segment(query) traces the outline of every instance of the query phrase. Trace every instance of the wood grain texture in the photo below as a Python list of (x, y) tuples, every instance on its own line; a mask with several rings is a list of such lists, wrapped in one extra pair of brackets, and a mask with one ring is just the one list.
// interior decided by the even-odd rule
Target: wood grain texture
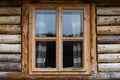
[(18, 62), (19, 61), (20, 63), (21, 59), (21, 54), (0, 54), (0, 62)]
[(0, 15), (20, 15), (21, 13), (21, 8), (19, 7), (0, 7)]
[(21, 69), (21, 63), (19, 62), (0, 62), (0, 71), (20, 71)]
[(0, 16), (0, 24), (20, 24), (21, 20), (20, 16)]
[(97, 7), (97, 15), (120, 15), (120, 7)]
[(120, 33), (120, 26), (97, 26), (97, 34), (100, 35), (119, 35)]
[(97, 49), (98, 53), (114, 53), (112, 52), (119, 53), (120, 51), (120, 44), (98, 44), (98, 51)]
[(120, 16), (97, 16), (97, 25), (120, 25)]
[(120, 62), (120, 54), (98, 54), (98, 62), (105, 62), (103, 63), (108, 62)]
[(119, 68), (120, 64), (120, 63), (99, 63), (98, 66), (98, 70), (101, 71), (105, 71), (103, 72), (110, 71), (114, 71), (112, 72), (118, 71), (116, 72), (120, 71), (120, 66)]
[(119, 44), (120, 42), (120, 36), (98, 36), (97, 39), (98, 43), (101, 44)]
[(0, 6), (6, 6), (4, 7), (8, 6), (6, 7), (11, 6), (21, 6), (22, 3), (21, 0), (0, 0)]
[(0, 33), (5, 34), (17, 34), (21, 33), (21, 26), (19, 25), (0, 25)]
[(3, 53), (1, 52), (12, 53), (20, 53), (21, 51), (21, 44), (0, 44), (0, 52)]
[(21, 35), (0, 35), (0, 43), (21, 43)]

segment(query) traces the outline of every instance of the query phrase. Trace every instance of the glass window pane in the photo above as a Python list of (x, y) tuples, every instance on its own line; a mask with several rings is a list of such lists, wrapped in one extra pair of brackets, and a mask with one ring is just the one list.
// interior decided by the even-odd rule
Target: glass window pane
[(36, 67), (39, 68), (55, 68), (56, 66), (56, 58), (55, 60), (56, 56), (56, 48), (55, 50), (56, 46), (56, 43), (54, 42), (36, 42)]
[(63, 36), (66, 37), (78, 36), (82, 36), (83, 34), (83, 11), (81, 10), (63, 10), (63, 21), (62, 19), (63, 23), (62, 21), (63, 25), (62, 23), (63, 27)]
[(36, 36), (39, 37), (37, 36), (44, 37), (54, 37), (56, 34), (56, 29), (55, 31), (56, 27), (55, 29), (56, 25), (56, 11), (54, 10), (36, 10)]
[(71, 42), (64, 41), (63, 44), (63, 68), (82, 68), (82, 42), (75, 42), (69, 41)]

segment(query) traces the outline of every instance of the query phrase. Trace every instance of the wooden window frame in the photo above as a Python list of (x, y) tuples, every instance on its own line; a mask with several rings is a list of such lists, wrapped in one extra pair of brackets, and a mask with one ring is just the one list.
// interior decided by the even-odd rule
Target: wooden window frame
[[(82, 75), (86, 75), (90, 74), (92, 69), (90, 68), (94, 65), (91, 65), (91, 59), (90, 61), (91, 57), (90, 38), (90, 33), (91, 35), (90, 30), (90, 5), (88, 4), (38, 4), (40, 5), (36, 4), (33, 4), (30, 6), (29, 15), (30, 13), (29, 18), (29, 24), (30, 22), (29, 27), (29, 74), (36, 75), (64, 75), (62, 76), (68, 75), (72, 75), (77, 76)], [(61, 22), (57, 22), (59, 21), (63, 20), (62, 19), (60, 15), (61, 15), (62, 9), (83, 9), (84, 11), (84, 15), (83, 19), (84, 23), (84, 37), (75, 37), (69, 38), (71, 37), (64, 37), (63, 39), (62, 34), (62, 27), (59, 26), (62, 26)], [(56, 34), (57, 36), (53, 38), (54, 37), (41, 38), (35, 37), (35, 10), (38, 9), (44, 9), (42, 8), (47, 9), (53, 8), (55, 9), (56, 7), (57, 12), (57, 16), (55, 17), (57, 17), (56, 21), (57, 19), (56, 32), (57, 30)], [(62, 58), (60, 53), (62, 53), (62, 47), (63, 43), (62, 40), (65, 41), (82, 41), (83, 43), (83, 55), (82, 62), (83, 66), (81, 70), (77, 71), (73, 71), (65, 70), (63, 69), (61, 64), (62, 62)], [(56, 59), (57, 64), (56, 69), (46, 69), (48, 68), (37, 69), (34, 67), (32, 66), (35, 65), (35, 55), (32, 54), (35, 54), (35, 39), (39, 41), (56, 41), (56, 45), (58, 45), (55, 47), (59, 46), (59, 50), (57, 47), (56, 50), (56, 57), (59, 59)], [(59, 62), (60, 64), (60, 65), (58, 64)], [(59, 5), (59, 9), (58, 7)], [(58, 35), (59, 33), (59, 37)], [(94, 51), (95, 53), (95, 50)]]

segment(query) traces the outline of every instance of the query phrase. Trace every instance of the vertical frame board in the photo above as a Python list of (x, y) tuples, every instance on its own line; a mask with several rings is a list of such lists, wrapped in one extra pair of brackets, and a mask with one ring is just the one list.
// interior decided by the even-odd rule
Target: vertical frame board
[(97, 74), (97, 54), (96, 56), (97, 52), (97, 47), (96, 38), (97, 40), (96, 35), (96, 30), (97, 32), (96, 27), (96, 4), (95, 3), (91, 3), (91, 8), (90, 6), (91, 10), (90, 8), (91, 12), (90, 11), (91, 19), (90, 17), (91, 21), (90, 24), (91, 22), (91, 30), (90, 28), (91, 34), (91, 67), (92, 65), (91, 69), (92, 67), (92, 72), (93, 74)]
[(21, 2), (23, 3), (22, 8), (22, 72), (26, 72), (27, 74), (28, 70), (28, 52), (29, 54), (28, 49), (28, 40), (29, 42), (28, 38), (28, 34), (29, 22), (29, 1), (27, 0), (26, 1), (24, 0)]

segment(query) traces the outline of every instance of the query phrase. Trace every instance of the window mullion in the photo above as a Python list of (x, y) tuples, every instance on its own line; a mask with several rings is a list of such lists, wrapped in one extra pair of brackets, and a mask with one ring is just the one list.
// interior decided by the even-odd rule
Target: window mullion
[(62, 10), (60, 6), (58, 6), (57, 9), (57, 35), (56, 40), (57, 38), (56, 45), (56, 55), (57, 59), (56, 57), (57, 62), (56, 60), (57, 64), (56, 62), (58, 71), (61, 71), (62, 69), (63, 62), (62, 59), (63, 61), (62, 57), (63, 53), (62, 55), (63, 50), (62, 49), (63, 45), (62, 40)]

